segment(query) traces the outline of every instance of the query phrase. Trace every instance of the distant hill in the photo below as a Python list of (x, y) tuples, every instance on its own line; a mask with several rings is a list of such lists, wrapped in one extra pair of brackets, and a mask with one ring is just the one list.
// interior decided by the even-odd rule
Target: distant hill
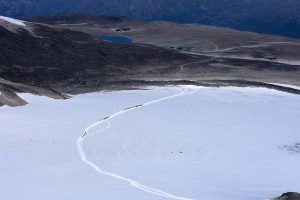
[(292, 37), (300, 38), (300, 0), (218, 0), (127, 0), (32, 0), (0, 0), (0, 15), (12, 16), (16, 17), (60, 14), (73, 13), (81, 13), (98, 15), (125, 16), (145, 20), (166, 20), (183, 23), (199, 23), (211, 25), (230, 27), (242, 30), (282, 35)]
[[(0, 16), (0, 77), (5, 80), (26, 85), (36, 86), (41, 88), (50, 89), (65, 93), (78, 93), (96, 91), (102, 89), (121, 88), (134, 86), (146, 83), (150, 85), (157, 84), (170, 84), (170, 82), (193, 81), (215, 82), (219, 80), (232, 82), (238, 80), (255, 81), (299, 85), (300, 64), (296, 63), (285, 62), (284, 58), (297, 53), (298, 45), (297, 41), (279, 37), (242, 32), (220, 28), (192, 25), (181, 25), (165, 22), (152, 22), (148, 23), (120, 18), (82, 17), (78, 16), (40, 19), (38, 23), (18, 20)], [(226, 48), (228, 40), (232, 45), (232, 39), (240, 45), (247, 44), (247, 40), (259, 40), (254, 44), (253, 49), (248, 46), (242, 50), (246, 54), (238, 55), (233, 51), (225, 52), (218, 50), (212, 52), (198, 51), (197, 44), (193, 42), (198, 40), (197, 35), (203, 35), (202, 40), (213, 40), (218, 48)], [(122, 25), (130, 25), (131, 30), (124, 32), (124, 36), (133, 39), (134, 43), (130, 44), (98, 40), (95, 36), (102, 33), (116, 33), (109, 27), (114, 27), (116, 23)], [(195, 52), (189, 52), (183, 48), (171, 48), (170, 45), (187, 45), (184, 36), (181, 44), (179, 38), (186, 32), (191, 34), (190, 45), (195, 45)], [(81, 23), (75, 25), (76, 29), (72, 29), (73, 25), (67, 23), (71, 19)], [(163, 40), (159, 40), (150, 37), (153, 30), (157, 34)], [(171, 40), (163, 45), (156, 45), (164, 41), (163, 37)], [(284, 41), (274, 46), (272, 42), (276, 40)], [(53, 25), (41, 23), (43, 21), (50, 21)], [(253, 57), (244, 56), (256, 53)], [(99, 33), (94, 35), (93, 30)], [(148, 41), (144, 34), (149, 36)], [(140, 37), (140, 42), (135, 41)]]
[[(148, 45), (132, 44), (126, 44), (102, 41), (96, 39), (85, 33), (58, 28), (47, 25), (19, 21), (11, 19), (0, 19), (0, 77), (9, 81), (70, 93), (79, 92), (77, 88), (92, 89), (98, 89), (108, 82), (118, 81), (130, 78), (146, 75), (161, 76), (165, 73), (171, 73), (177, 69), (179, 65), (188, 62), (192, 62), (196, 60), (193, 56), (163, 48)], [(199, 55), (197, 59), (202, 59)]]

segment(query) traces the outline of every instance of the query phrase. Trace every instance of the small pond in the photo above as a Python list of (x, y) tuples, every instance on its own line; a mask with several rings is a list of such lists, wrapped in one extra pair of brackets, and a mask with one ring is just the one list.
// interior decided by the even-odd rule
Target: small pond
[(133, 43), (133, 40), (129, 38), (120, 36), (101, 36), (97, 37), (98, 39), (103, 40), (116, 42), (127, 43)]

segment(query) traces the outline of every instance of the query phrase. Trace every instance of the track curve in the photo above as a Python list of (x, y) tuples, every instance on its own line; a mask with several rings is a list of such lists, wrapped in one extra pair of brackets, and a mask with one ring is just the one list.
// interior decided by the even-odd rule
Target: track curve
[[(162, 98), (158, 99), (148, 102), (125, 108), (109, 116), (103, 118), (87, 127), (84, 132), (77, 140), (77, 147), (81, 160), (85, 163), (91, 167), (100, 174), (109, 176), (116, 179), (127, 182), (132, 186), (136, 188), (145, 192), (164, 197), (172, 199), (183, 200), (196, 200), (194, 199), (188, 198), (174, 195), (161, 190), (144, 185), (137, 181), (111, 172), (101, 168), (94, 163), (88, 159), (83, 147), (84, 141), (89, 137), (95, 134), (103, 131), (111, 127), (109, 120), (137, 109), (164, 101), (178, 97), (194, 93), (198, 91), (201, 87), (191, 86), (180, 86), (180, 92), (177, 94)], [(95, 127), (106, 122), (106, 127), (96, 131), (96, 132), (91, 133), (90, 130)]]

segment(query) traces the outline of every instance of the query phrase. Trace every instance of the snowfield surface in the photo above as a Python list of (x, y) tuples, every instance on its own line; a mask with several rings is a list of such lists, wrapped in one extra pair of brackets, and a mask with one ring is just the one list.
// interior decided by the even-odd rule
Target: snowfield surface
[(13, 18), (2, 16), (0, 16), (0, 20), (4, 20), (10, 23), (21, 26), (26, 26), (24, 22), (26, 21), (18, 20)]
[[(95, 93), (75, 96), (67, 101), (56, 100), (25, 94), (20, 95), (28, 101), (29, 105), (16, 108), (0, 107), (0, 190), (1, 198), (9, 200), (29, 199), (34, 200), (97, 199), (122, 200), (126, 199), (139, 200), (185, 199), (210, 200), (260, 200), (278, 196), (287, 191), (299, 192), (300, 162), (300, 96), (267, 89), (241, 88), (188, 88), (166, 87), (135, 91), (123, 91), (107, 93)], [(84, 161), (82, 151), (90, 164)], [(104, 173), (99, 173), (96, 168)]]

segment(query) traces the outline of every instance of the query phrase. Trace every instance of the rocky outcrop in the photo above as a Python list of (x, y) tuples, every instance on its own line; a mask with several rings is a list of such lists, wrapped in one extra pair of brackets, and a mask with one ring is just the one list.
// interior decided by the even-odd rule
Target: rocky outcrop
[(290, 192), (286, 193), (279, 197), (272, 199), (273, 200), (300, 200), (300, 194), (298, 193), (297, 193)]
[(40, 96), (46, 96), (50, 98), (59, 99), (66, 99), (69, 97), (67, 96), (59, 93), (52, 90), (48, 90), (36, 87), (30, 86), (25, 85), (11, 82), (0, 78), (0, 106), (5, 105), (13, 107), (26, 105), (27, 103), (26, 101), (18, 96), (18, 93), (27, 93)]

